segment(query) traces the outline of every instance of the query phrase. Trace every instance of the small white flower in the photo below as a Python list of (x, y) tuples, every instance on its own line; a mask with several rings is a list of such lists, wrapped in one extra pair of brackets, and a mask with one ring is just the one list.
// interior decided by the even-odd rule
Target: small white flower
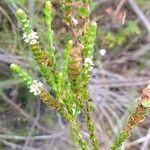
[(38, 42), (38, 41), (34, 39), (35, 40), (31, 40), (30, 43), (32, 45), (39, 43)]
[(23, 36), (24, 41), (27, 43), (29, 43), (29, 41), (28, 37), (26, 33), (24, 33)]
[(27, 43), (29, 43), (29, 39), (28, 40), (27, 38), (23, 40)]
[(86, 58), (85, 61), (84, 66), (89, 67), (89, 71), (92, 71), (93, 69), (94, 64), (92, 58)]
[(41, 93), (41, 89), (43, 86), (44, 85), (40, 82), (37, 82), (37, 80), (34, 80), (32, 85), (30, 87), (30, 92), (34, 94), (35, 96), (40, 94)]
[(86, 58), (85, 61), (85, 66), (93, 66), (94, 64), (92, 60), (92, 58)]
[(99, 52), (101, 56), (104, 56), (105, 55), (107, 51), (104, 49), (100, 49)]
[(37, 40), (39, 37), (36, 32), (32, 31), (28, 36), (29, 39), (32, 40)]
[(25, 33), (23, 33), (23, 39), (27, 38), (27, 34)]
[(38, 41), (39, 37), (37, 33), (33, 31), (31, 33), (27, 35), (26, 33), (23, 34), (23, 38), (26, 43), (36, 44)]
[(72, 21), (76, 26), (78, 24), (78, 20), (74, 17), (72, 17)]
[(89, 69), (90, 73), (93, 69), (93, 68), (92, 65)]

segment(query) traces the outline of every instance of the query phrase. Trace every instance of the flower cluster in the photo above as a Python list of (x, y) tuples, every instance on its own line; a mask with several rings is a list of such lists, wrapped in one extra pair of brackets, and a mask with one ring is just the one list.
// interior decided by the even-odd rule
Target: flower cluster
[(17, 12), (17, 17), (19, 20), (22, 26), (24, 34), (23, 33), (23, 38), (25, 42), (30, 44), (33, 45), (38, 43), (38, 41), (39, 37), (37, 33), (32, 30), (29, 20), (28, 21), (27, 16), (25, 12), (21, 9), (20, 8)]
[(85, 61), (84, 65), (85, 67), (89, 67), (89, 71), (92, 71), (94, 64), (92, 58), (86, 58)]
[(27, 33), (25, 33), (23, 34), (23, 38), (25, 42), (30, 44), (33, 45), (38, 43), (38, 41), (39, 37), (37, 33), (33, 31), (30, 31), (32, 32), (27, 35)]
[(41, 93), (41, 89), (43, 86), (44, 85), (40, 82), (37, 82), (37, 80), (34, 80), (32, 85), (30, 87), (30, 92), (34, 94), (35, 96), (40, 94)]

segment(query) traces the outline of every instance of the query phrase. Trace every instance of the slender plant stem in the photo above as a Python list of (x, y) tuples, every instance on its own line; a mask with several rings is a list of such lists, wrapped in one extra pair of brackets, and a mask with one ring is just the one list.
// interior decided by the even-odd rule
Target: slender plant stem
[(85, 117), (88, 130), (90, 135), (90, 139), (93, 147), (93, 150), (98, 150), (99, 148), (99, 142), (95, 134), (94, 135), (95, 127), (90, 114), (90, 107), (88, 102), (85, 102), (84, 109), (84, 113)]
[(140, 103), (139, 104), (134, 113), (131, 114), (127, 123), (127, 124), (122, 132), (120, 133), (118, 137), (115, 141), (113, 145), (111, 146), (111, 150), (119, 150), (119, 149), (122, 145), (125, 140), (127, 140), (127, 139), (131, 134), (132, 131), (137, 125), (145, 120), (145, 117), (147, 112), (147, 108), (145, 107)]
[(88, 150), (88, 146), (87, 142), (83, 139), (80, 129), (79, 125), (77, 121), (78, 120), (73, 119), (69, 122), (71, 131), (72, 137), (75, 143), (78, 143), (76, 144), (80, 145), (81, 149), (84, 150)]

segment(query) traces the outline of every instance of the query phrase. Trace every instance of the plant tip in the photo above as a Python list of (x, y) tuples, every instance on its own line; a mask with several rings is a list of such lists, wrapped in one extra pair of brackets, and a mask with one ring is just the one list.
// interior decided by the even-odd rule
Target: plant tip
[(20, 9), (17, 10), (17, 15), (20, 15), (25, 14), (24, 10)]
[(47, 5), (51, 6), (51, 2), (48, 0), (47, 2), (46, 0), (46, 5)]
[(10, 67), (11, 69), (16, 67), (17, 65), (13, 63), (10, 65)]

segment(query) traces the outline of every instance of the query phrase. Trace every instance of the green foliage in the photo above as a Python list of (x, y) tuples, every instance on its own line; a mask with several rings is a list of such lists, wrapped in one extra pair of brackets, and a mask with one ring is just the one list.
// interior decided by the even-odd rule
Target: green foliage
[(20, 78), (21, 79), (22, 79), (24, 83), (28, 86), (32, 85), (33, 84), (33, 80), (31, 76), (29, 75), (27, 75), (29, 74), (25, 72), (25, 71), (15, 64), (11, 64), (11, 66), (10, 67), (13, 72), (17, 73), (17, 74)]
[[(38, 34), (32, 30), (30, 23), (25, 12), (20, 9), (17, 11), (17, 15), (18, 19), (22, 26), (23, 30), (23, 37), (25, 42), (29, 44), (30, 47), (36, 61), (41, 70), (41, 73), (47, 82), (51, 89), (54, 94), (53, 96), (44, 88), (42, 83), (35, 80), (24, 70), (20, 67), (14, 64), (10, 66), (11, 70), (19, 76), (20, 78), (27, 86), (33, 94), (40, 97), (45, 104), (53, 109), (57, 112), (68, 121), (71, 131), (72, 137), (75, 143), (79, 145), (81, 149), (85, 150), (89, 149), (87, 142), (83, 137), (78, 121), (78, 116), (81, 111), (83, 112), (86, 123), (87, 129), (89, 133), (90, 141), (94, 150), (99, 150), (99, 142), (95, 134), (95, 126), (92, 119), (90, 114), (93, 110), (91, 103), (89, 100), (90, 98), (88, 88), (88, 81), (90, 76), (90, 72), (93, 67), (93, 59), (95, 39), (96, 39), (97, 27), (96, 23), (90, 23), (89, 18), (90, 12), (89, 5), (91, 1), (87, 0), (75, 2), (76, 6), (77, 7), (73, 7), (73, 0), (62, 0), (62, 9), (65, 17), (64, 18), (66, 24), (71, 28), (72, 34), (73, 39), (69, 40), (64, 51), (64, 58), (63, 62), (62, 67), (57, 67), (61, 64), (56, 63), (56, 51), (53, 42), (54, 37), (54, 33), (52, 29), (52, 16), (53, 14), (51, 2), (49, 1), (46, 2), (44, 12), (45, 16), (45, 20), (47, 27), (48, 32), (49, 47), (48, 51), (41, 48)], [(127, 139), (130, 134), (132, 130), (137, 124), (145, 119), (146, 111), (150, 104), (145, 101), (141, 101), (144, 103), (140, 103), (135, 112), (132, 114), (126, 127), (120, 134), (118, 138), (115, 142), (111, 148), (111, 150), (116, 150), (121, 147), (122, 143)], [(115, 46), (119, 46), (125, 43), (129, 35), (135, 34), (139, 34), (139, 29), (137, 25), (133, 22), (129, 22), (128, 26), (121, 29), (119, 33), (116, 34), (111, 32), (106, 33), (106, 32), (101, 30), (101, 34), (103, 35), (103, 42), (108, 45), (109, 48), (114, 48)], [(75, 9), (77, 9), (77, 13), (74, 13)], [(135, 119), (138, 118), (138, 121)], [(82, 24), (82, 26), (78, 25)]]
[(30, 25), (28, 20), (27, 17), (26, 13), (21, 9), (19, 9), (16, 14), (17, 14), (18, 19), (22, 25), (23, 29), (24, 32), (28, 34), (30, 34), (32, 30), (31, 27), (31, 25)]
[(122, 28), (123, 29), (118, 30), (120, 31), (116, 33), (111, 32), (107, 32), (102, 29), (99, 30), (100, 33), (102, 38), (101, 39), (102, 45), (104, 45), (110, 49), (112, 49), (118, 46), (120, 46), (126, 43), (128, 38), (129, 37), (133, 35), (141, 33), (140, 32), (140, 30), (136, 22), (130, 21), (129, 21), (127, 26)]
[[(75, 92), (76, 87), (74, 85), (74, 81), (70, 81), (69, 72), (75, 72), (73, 65), (78, 69), (77, 65), (81, 59), (86, 60), (86, 57), (92, 61), (94, 49), (93, 48), (95, 42), (96, 32), (96, 25), (92, 24), (87, 26), (87, 30), (81, 39), (83, 47), (80, 43), (77, 47), (74, 47), (74, 42), (70, 40), (67, 45), (64, 51), (64, 61), (63, 65), (62, 70), (58, 70), (55, 60), (55, 49), (53, 45), (53, 31), (51, 27), (52, 25), (52, 6), (50, 1), (46, 1), (44, 12), (45, 16), (45, 21), (48, 28), (48, 37), (50, 46), (49, 51), (43, 51), (40, 45), (38, 38), (38, 34), (31, 29), (31, 26), (24, 11), (20, 9), (17, 12), (17, 16), (22, 26), (24, 34), (23, 36), (24, 40), (28, 43), (31, 48), (32, 52), (37, 63), (41, 69), (41, 73), (45, 78), (48, 84), (51, 86), (55, 96), (52, 96), (43, 88), (41, 84), (31, 78), (31, 76), (18, 66), (14, 64), (10, 65), (11, 70), (17, 74), (35, 95), (39, 95), (43, 102), (61, 114), (65, 119), (69, 121), (73, 137), (75, 140), (81, 147), (84, 150), (88, 149), (87, 142), (83, 138), (80, 132), (80, 128), (77, 122), (78, 115), (80, 111), (86, 107), (85, 117), (87, 122), (87, 127), (90, 133), (90, 137), (94, 148), (98, 149), (98, 145), (96, 142), (94, 132), (95, 129), (90, 117), (90, 111), (88, 103), (89, 96), (87, 88), (88, 81), (89, 75), (89, 70), (92, 65), (85, 61), (81, 66), (87, 66), (79, 69), (83, 70), (81, 74), (76, 76), (79, 77), (81, 83), (77, 83), (83, 85), (82, 83), (86, 83), (86, 87), (82, 88), (82, 92)], [(81, 6), (79, 15), (84, 18), (89, 16), (89, 11), (82, 7)], [(71, 51), (78, 49), (80, 53), (81, 47), (83, 50), (84, 56), (80, 55), (76, 55)], [(70, 11), (67, 8), (67, 0), (63, 5), (65, 8), (64, 15)], [(85, 106), (83, 99), (87, 99)], [(80, 98), (76, 96), (80, 94)], [(88, 72), (88, 79), (86, 76)], [(57, 98), (54, 100), (54, 97)], [(84, 2), (88, 4), (88, 2)], [(73, 59), (73, 61), (70, 60)]]
[(150, 107), (150, 100), (146, 101), (141, 104), (145, 107), (148, 108)]
[(118, 139), (116, 140), (114, 144), (111, 148), (111, 150), (119, 150), (119, 149), (122, 145), (122, 143), (130, 136), (124, 132), (121, 132)]
[(83, 18), (85, 18), (89, 16), (89, 11), (86, 9), (82, 7), (78, 9), (80, 10), (78, 11), (80, 16)]
[(97, 24), (96, 23), (92, 23), (94, 24), (91, 24), (87, 30), (87, 31), (83, 37), (81, 37), (81, 42), (84, 46), (83, 50), (83, 54), (85, 58), (89, 58), (93, 57), (94, 50), (94, 46), (96, 37), (97, 28)]
[(54, 56), (55, 51), (55, 47), (53, 45), (53, 37), (54, 33), (52, 29), (51, 30), (52, 22), (52, 17), (53, 13), (52, 9), (52, 5), (50, 1), (46, 1), (45, 6), (44, 12), (45, 16), (45, 21), (47, 26), (48, 32), (47, 34), (49, 43), (49, 52), (52, 54), (49, 56), (53, 57), (51, 58), (54, 64), (55, 62), (56, 64), (55, 60), (56, 62), (55, 58), (55, 54)]
[(150, 90), (150, 85), (148, 85), (145, 89), (144, 87), (142, 94), (141, 99), (138, 105), (135, 110), (135, 111), (132, 112), (125, 127), (121, 132), (118, 137), (115, 141), (111, 147), (111, 150), (119, 150), (122, 145), (122, 144), (131, 134), (133, 129), (139, 124), (145, 120), (147, 113), (148, 112), (150, 111), (150, 104), (149, 106), (150, 102), (150, 98), (149, 94)]

